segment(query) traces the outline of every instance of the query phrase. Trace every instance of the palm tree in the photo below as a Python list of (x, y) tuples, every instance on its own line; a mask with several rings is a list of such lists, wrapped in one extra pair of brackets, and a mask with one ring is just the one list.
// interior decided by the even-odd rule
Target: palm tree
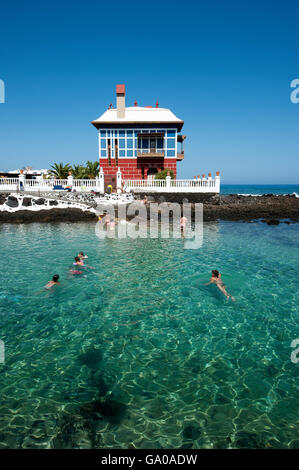
[(66, 179), (68, 175), (69, 171), (73, 170), (72, 169), (69, 163), (65, 165), (61, 162), (62, 163), (54, 163), (54, 165), (51, 165), (51, 170), (50, 168), (49, 173), (52, 177), (53, 176), (58, 179)]
[(82, 165), (74, 165), (72, 168), (72, 172), (75, 179), (84, 179), (87, 177), (87, 173), (86, 168)]
[(95, 179), (98, 174), (99, 168), (99, 163), (98, 161), (94, 162), (88, 161), (86, 163), (86, 173), (89, 179)]

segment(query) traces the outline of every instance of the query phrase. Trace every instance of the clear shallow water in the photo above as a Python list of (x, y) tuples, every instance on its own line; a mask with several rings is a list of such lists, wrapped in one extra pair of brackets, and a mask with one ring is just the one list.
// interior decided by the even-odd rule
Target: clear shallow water
[(244, 194), (248, 195), (249, 194), (253, 195), (272, 194), (281, 195), (290, 194), (294, 194), (299, 195), (299, 185), (235, 185), (221, 184), (221, 194)]
[[(196, 250), (184, 250), (182, 240), (100, 240), (95, 236), (94, 224), (60, 224), (2, 225), (0, 231), (1, 252), (7, 263), (1, 271), (0, 316), (0, 337), (6, 344), (6, 363), (0, 366), (0, 448), (70, 448), (74, 447), (137, 448), (283, 448), (299, 446), (298, 429), (298, 366), (290, 361), (290, 342), (298, 336), (298, 224), (270, 227), (265, 224), (220, 222), (205, 225), (203, 248)], [(81, 248), (89, 254), (89, 264), (97, 268), (84, 277), (70, 278), (67, 272), (74, 256)], [(237, 299), (235, 303), (226, 301), (214, 286), (204, 286), (213, 267), (221, 270), (227, 288)], [(60, 273), (62, 285), (48, 292), (41, 289), (55, 272)]]

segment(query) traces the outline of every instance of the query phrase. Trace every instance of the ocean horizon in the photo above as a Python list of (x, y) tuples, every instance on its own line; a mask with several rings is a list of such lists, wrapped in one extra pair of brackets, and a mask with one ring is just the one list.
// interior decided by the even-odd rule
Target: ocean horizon
[(220, 188), (220, 194), (231, 194), (254, 195), (262, 195), (266, 194), (283, 195), (292, 195), (299, 196), (299, 184), (227, 184), (221, 183)]

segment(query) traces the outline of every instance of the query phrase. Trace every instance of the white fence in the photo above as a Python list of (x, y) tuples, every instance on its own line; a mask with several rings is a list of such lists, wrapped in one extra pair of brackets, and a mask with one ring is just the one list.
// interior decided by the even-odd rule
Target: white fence
[(216, 193), (220, 193), (220, 177), (216, 176), (215, 178), (191, 179), (180, 179), (174, 180), (167, 176), (166, 180), (125, 180), (124, 183), (127, 192), (133, 190), (136, 192), (169, 192), (178, 193), (182, 192), (203, 193), (211, 192)]
[(70, 188), (74, 191), (79, 192), (87, 192), (93, 190), (101, 193), (99, 186), (99, 179), (87, 180), (79, 180), (73, 179), (72, 181), (65, 179), (61, 180), (46, 179), (35, 180), (31, 179), (11, 178), (0, 178), (0, 191), (10, 191), (8, 190), (17, 191), (22, 190), (31, 192), (34, 191), (45, 191), (62, 190)]
[[(178, 179), (174, 180), (168, 175), (165, 180), (154, 179), (140, 180), (122, 180), (121, 170), (118, 168), (117, 177), (117, 192), (121, 192), (121, 187), (127, 192), (133, 191), (136, 192), (166, 192), (181, 193), (185, 192), (200, 193), (205, 193), (209, 192), (220, 193), (220, 177), (218, 173), (214, 179), (210, 175), (208, 178), (186, 179)], [(0, 191), (17, 191), (22, 190), (31, 192), (34, 191), (45, 191), (62, 190), (67, 189), (78, 192), (89, 192), (92, 190), (99, 193), (104, 193), (104, 174), (101, 168), (97, 179), (75, 179), (71, 176), (66, 179), (61, 180), (55, 179), (40, 179), (30, 180), (25, 178), (25, 175), (21, 174), (18, 178), (0, 178)]]

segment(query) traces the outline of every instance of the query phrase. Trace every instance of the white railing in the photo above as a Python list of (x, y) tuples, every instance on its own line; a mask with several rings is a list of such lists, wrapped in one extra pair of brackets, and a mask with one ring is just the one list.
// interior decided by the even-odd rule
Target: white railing
[(38, 179), (40, 180), (31, 179), (7, 178), (0, 178), (0, 191), (15, 190), (23, 189), (26, 191), (53, 191), (55, 186), (60, 186), (63, 188), (72, 187), (78, 192), (86, 191), (98, 188), (98, 180), (95, 179), (91, 180), (87, 179), (81, 180), (72, 179), (71, 185), (69, 180), (65, 179)]
[(162, 180), (125, 180), (124, 183), (127, 192), (132, 190), (137, 191), (142, 191), (169, 192), (194, 192), (203, 193), (207, 192), (220, 193), (220, 177), (215, 178), (201, 179), (183, 179), (177, 180), (170, 179)]
[[(177, 179), (173, 180), (168, 175), (165, 180), (156, 179), (134, 180), (122, 180), (120, 171), (117, 172), (117, 187), (119, 192), (122, 184), (126, 192), (134, 191), (139, 192), (144, 191), (181, 193), (185, 192), (202, 193), (206, 193), (210, 192), (215, 193), (220, 193), (220, 176), (198, 179)], [(33, 191), (53, 191), (56, 186), (64, 188), (70, 188), (74, 191), (79, 192), (87, 192), (93, 190), (100, 193), (104, 193), (104, 174), (101, 170), (97, 179), (81, 179), (79, 180), (71, 178), (61, 180), (59, 179), (51, 179), (27, 180), (20, 175), (20, 178), (0, 178), (0, 191), (18, 190)]]
[(166, 187), (166, 180), (160, 180), (148, 179), (146, 180), (126, 180), (124, 181), (124, 185), (128, 188), (132, 189), (137, 188), (159, 188)]

